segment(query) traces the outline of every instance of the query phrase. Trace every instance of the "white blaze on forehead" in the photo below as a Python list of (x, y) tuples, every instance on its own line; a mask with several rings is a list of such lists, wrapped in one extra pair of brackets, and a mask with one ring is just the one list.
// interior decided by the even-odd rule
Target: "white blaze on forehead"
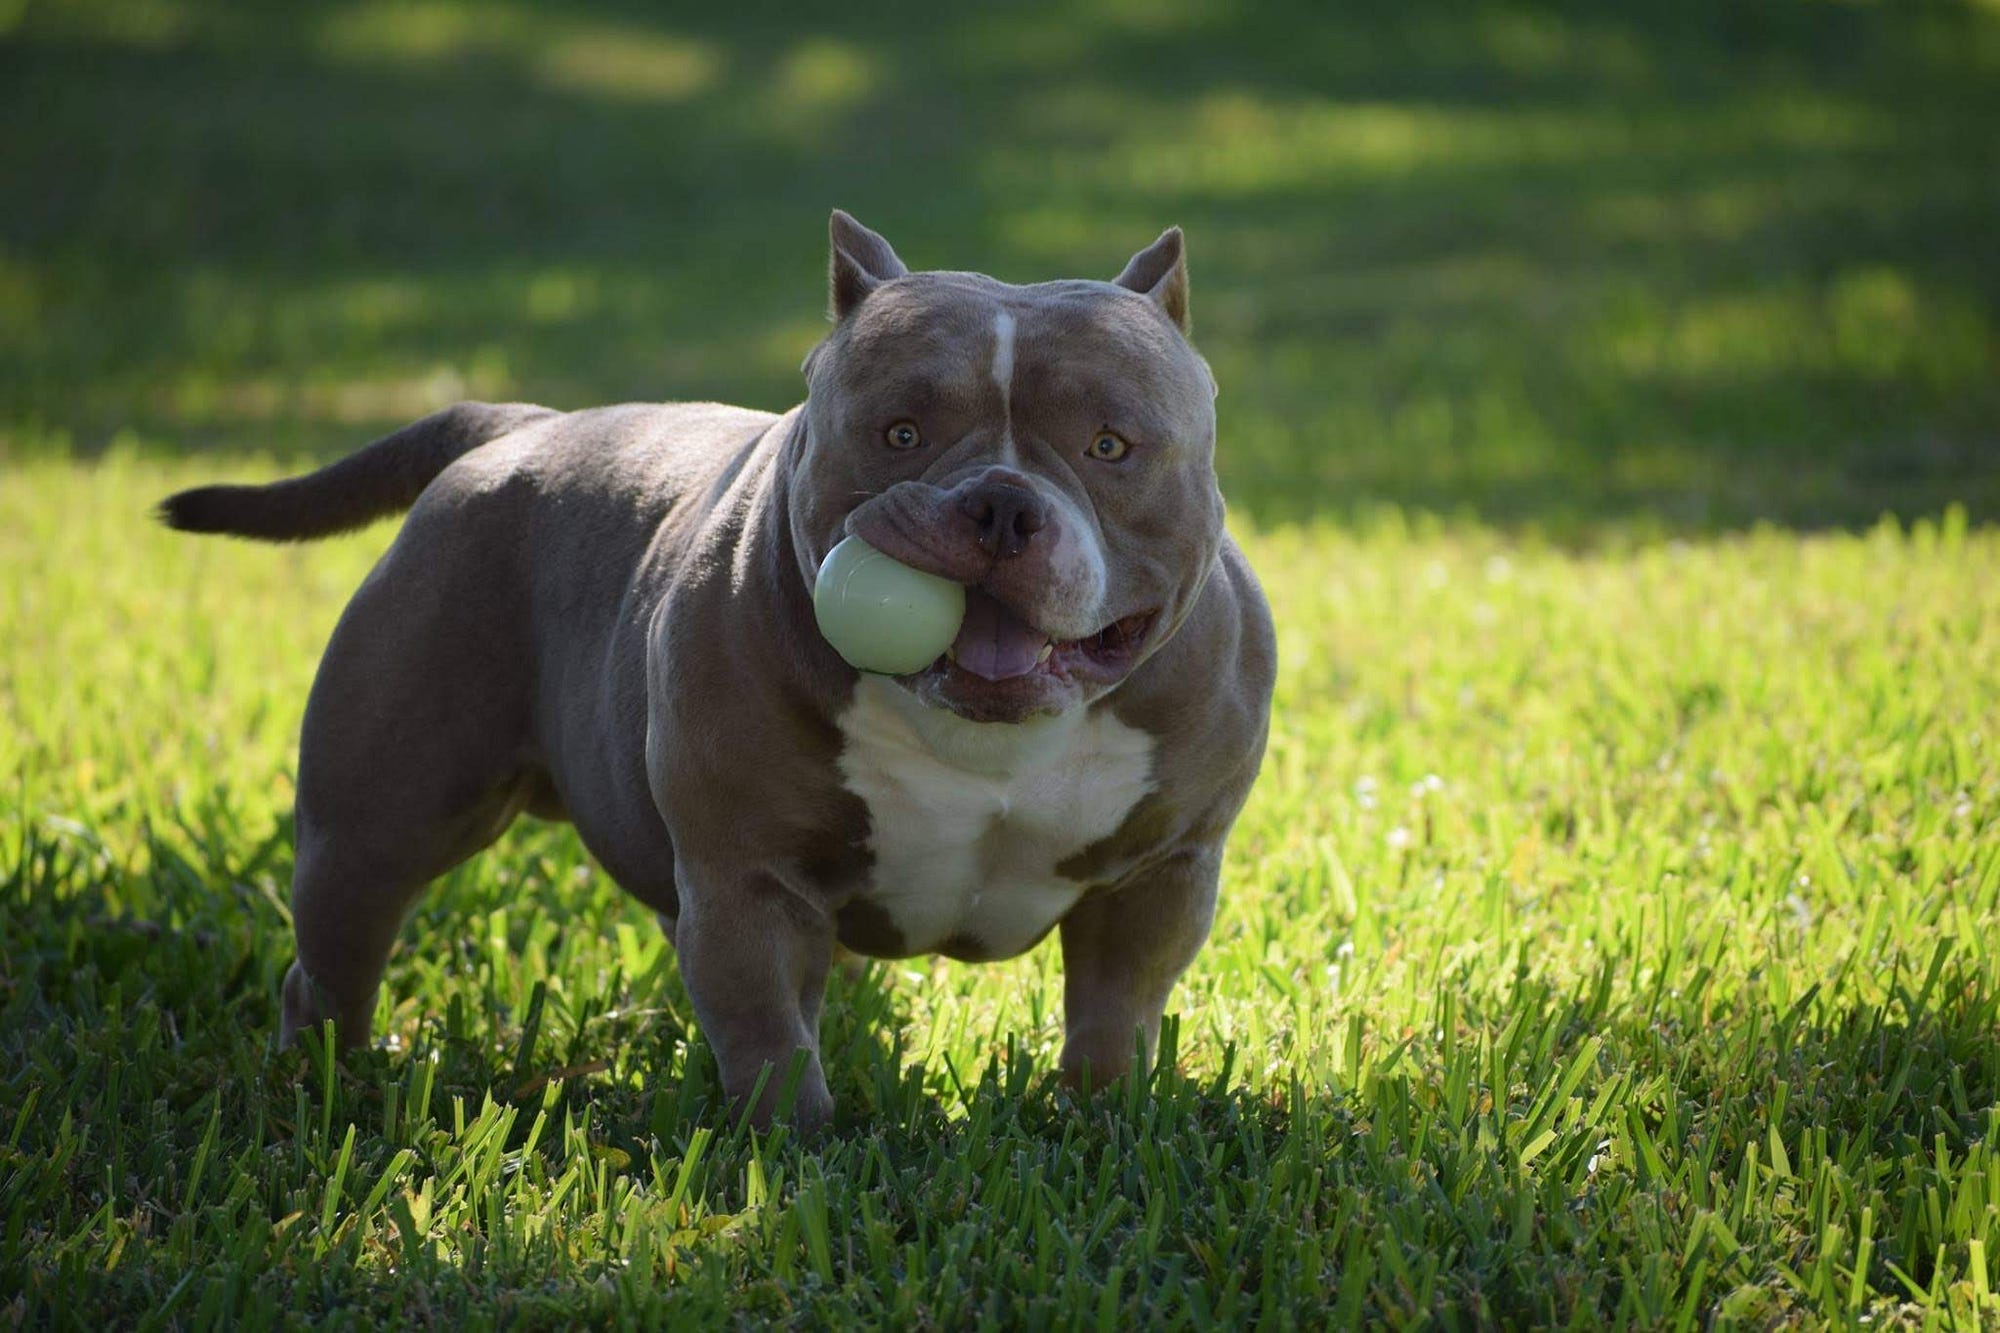
[(991, 374), (999, 391), (1003, 416), (1003, 432), (1001, 440), (1001, 459), (1009, 466), (1019, 464), (1012, 432), (1011, 413), (1011, 385), (1014, 373), (1014, 343), (1016, 323), (1014, 315), (1005, 309), (996, 311), (994, 322), (995, 342)]
[[(1051, 560), (1057, 569), (1077, 569), (1082, 577), (1067, 591), (1077, 623), (1069, 637), (1083, 637), (1103, 627), (1097, 617), (1101, 614), (1108, 590), (1108, 565), (1094, 524), (1059, 486), (1041, 486), (1045, 498), (1063, 515)], [(1002, 307), (994, 315), (994, 348), (990, 374), (999, 393), (1003, 422), (997, 461), (1004, 466), (1018, 469), (1024, 465), (1012, 429), (1011, 390), (1015, 367), (1016, 316)], [(1080, 553), (1062, 549), (1069, 544), (1081, 547)], [(1082, 627), (1083, 618), (1089, 620), (1089, 627)]]

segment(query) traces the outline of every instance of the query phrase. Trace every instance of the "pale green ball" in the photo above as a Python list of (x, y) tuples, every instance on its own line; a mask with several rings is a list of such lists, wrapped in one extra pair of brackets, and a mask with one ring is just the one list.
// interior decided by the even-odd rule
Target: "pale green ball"
[(965, 594), (962, 585), (902, 564), (851, 535), (836, 545), (820, 568), (814, 591), (815, 615), (822, 634), (843, 659), (860, 670), (893, 675), (923, 670), (954, 641), (964, 616)]

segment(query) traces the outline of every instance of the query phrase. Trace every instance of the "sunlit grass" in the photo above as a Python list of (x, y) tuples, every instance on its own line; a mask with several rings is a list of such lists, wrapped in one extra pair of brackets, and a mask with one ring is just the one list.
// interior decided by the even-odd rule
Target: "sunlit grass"
[(0, 770), (13, 776), (1, 846), (7, 1086), (0, 1257), (35, 1311), (87, 1280), (103, 1310), (240, 1318), (300, 1308), (499, 1310), (546, 1298), (548, 1312), (751, 1309), (795, 1318), (1237, 1320), (1256, 1316), (1671, 1321), (1676, 1315), (1899, 1321), (1926, 1309), (1976, 1323), (1982, 1266), (2000, 1245), (2000, 767), (2000, 538), (1955, 518), (1857, 535), (1623, 542), (1591, 554), (1383, 512), (1358, 527), (1243, 528), (1278, 615), (1283, 663), (1267, 770), (1232, 843), (1216, 934), (1177, 994), (1177, 1069), (1143, 1099), (1072, 1109), (1046, 1083), (1060, 1035), (1056, 950), (1002, 965), (884, 964), (837, 984), (825, 1031), (841, 1129), (822, 1149), (732, 1134), (658, 930), (592, 867), (568, 831), (527, 823), (424, 900), (393, 964), (379, 1022), (388, 1047), (330, 1080), (312, 1058), (269, 1051), (286, 931), (292, 739), (321, 640), (388, 532), (283, 550), (177, 537), (145, 522), (152, 499), (213, 469), (120, 457), (102, 469), (34, 462), (0, 487)]
[(526, 6), (453, 3), (441, 0), (418, 3), (353, 3), (329, 10), (317, 30), (318, 45), (337, 59), (370, 62), (385, 60), (430, 63), (488, 56), (514, 61), (530, 81), (554, 88), (646, 101), (680, 102), (699, 95), (718, 82), (724, 57), (711, 44), (663, 33), (648, 26), (579, 23)]
[(1081, 123), (1102, 125), (1112, 135), (1104, 148), (1045, 158), (1039, 147), (1003, 159), (1009, 182), (1039, 173), (1071, 188), (1097, 186), (1153, 198), (1244, 197), (1424, 176), (1441, 170), (1534, 172), (1548, 168), (1671, 155), (1774, 149), (1823, 153), (1881, 147), (1891, 141), (1891, 131), (1846, 103), (1800, 96), (1654, 120), (1614, 107), (1577, 111), (1275, 99), (1246, 88), (1217, 92), (1191, 102), (1155, 103), (1140, 109), (1144, 131), (1132, 131), (1130, 98), (1113, 89), (1087, 88), (1044, 105), (1037, 120), (1058, 134)]

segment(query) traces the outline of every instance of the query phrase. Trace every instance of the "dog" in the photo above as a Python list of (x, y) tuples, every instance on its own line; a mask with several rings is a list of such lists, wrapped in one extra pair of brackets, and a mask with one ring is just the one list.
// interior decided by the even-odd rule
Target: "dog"
[[(568, 413), (526, 404), (459, 403), (308, 475), (259, 486), (202, 486), (162, 502), (171, 527), (280, 542), (322, 537), (408, 510), (400, 532), (340, 616), (309, 694), (299, 749), (293, 905), (297, 955), (282, 984), (282, 1042), (331, 1018), (343, 1046), (366, 1042), (386, 960), (406, 914), (426, 884), (490, 844), (521, 814), (569, 822), (607, 873), (660, 916), (731, 1105), (767, 1125), (792, 1074), (792, 1120), (810, 1133), (832, 1117), (816, 1030), (836, 949), (877, 957), (1011, 958), (1058, 930), (1065, 976), (1064, 1078), (1103, 1084), (1152, 1056), (1168, 993), (1210, 933), (1225, 838), (1255, 779), (1266, 740), (1276, 652), (1269, 609), (1245, 557), (1227, 533), (1215, 469), (1215, 380), (1190, 341), (1183, 234), (1170, 228), (1112, 280), (1009, 285), (973, 272), (910, 272), (885, 239), (838, 210), (830, 222), (830, 331), (805, 359), (806, 401), (781, 415), (715, 404), (631, 404)], [(810, 596), (821, 560), (847, 534), (968, 590), (955, 643), (925, 669), (896, 678), (856, 672), (818, 634)]]

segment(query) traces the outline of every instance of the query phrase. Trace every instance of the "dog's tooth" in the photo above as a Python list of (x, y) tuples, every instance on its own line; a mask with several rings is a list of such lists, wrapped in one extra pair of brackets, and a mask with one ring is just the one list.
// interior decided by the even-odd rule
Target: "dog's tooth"
[(1054, 646), (1052, 642), (1047, 642), (1043, 646), (1038, 655), (1036, 661), (1038, 665), (1049, 660), (1052, 654)]

